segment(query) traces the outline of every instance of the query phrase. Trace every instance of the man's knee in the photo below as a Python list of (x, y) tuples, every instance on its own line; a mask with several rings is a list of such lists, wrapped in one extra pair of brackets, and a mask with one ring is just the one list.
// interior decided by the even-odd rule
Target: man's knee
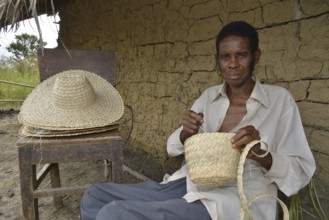
[(96, 220), (125, 220), (129, 219), (129, 215), (130, 215), (129, 211), (128, 211), (120, 205), (119, 205), (118, 201), (112, 201), (101, 208), (97, 215)]
[(92, 185), (86, 189), (83, 195), (81, 202), (81, 204), (87, 204), (94, 199), (96, 194), (97, 194), (98, 189), (93, 185)]
[(99, 200), (98, 194), (100, 193), (98, 187), (94, 185), (92, 185), (86, 189), (80, 202), (80, 208), (81, 218), (84, 219), (94, 219), (98, 212), (104, 204), (100, 201)]

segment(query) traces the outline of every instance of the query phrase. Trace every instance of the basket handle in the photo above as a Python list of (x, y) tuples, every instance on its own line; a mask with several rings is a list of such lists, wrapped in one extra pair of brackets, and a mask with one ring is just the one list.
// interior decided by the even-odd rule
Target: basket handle
[(244, 163), (246, 159), (248, 153), (253, 146), (259, 143), (263, 143), (266, 147), (266, 151), (265, 153), (261, 155), (256, 155), (259, 157), (264, 157), (269, 153), (269, 149), (267, 144), (264, 142), (259, 140), (255, 140), (247, 144), (242, 153), (239, 161), (237, 175), (237, 184), (241, 205), (242, 206), (240, 210), (240, 220), (243, 220), (245, 216), (246, 215), (248, 219), (253, 219), (249, 211), (249, 205), (256, 200), (265, 197), (270, 197), (276, 199), (282, 207), (284, 216), (283, 220), (289, 220), (289, 213), (287, 208), (285, 204), (278, 198), (274, 196), (270, 195), (264, 195), (266, 194), (256, 196), (248, 200), (246, 198), (244, 193), (243, 184), (243, 175)]

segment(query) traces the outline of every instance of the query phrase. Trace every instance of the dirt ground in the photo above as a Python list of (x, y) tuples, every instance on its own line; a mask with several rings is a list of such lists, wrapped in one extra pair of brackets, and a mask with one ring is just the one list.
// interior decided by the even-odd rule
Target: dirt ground
[[(15, 145), (16, 141), (20, 138), (18, 132), (20, 126), (17, 120), (17, 112), (13, 111), (7, 111), (5, 113), (0, 111), (0, 220), (18, 220), (22, 219), (20, 187), (17, 148)], [(110, 181), (110, 177), (105, 178), (104, 171), (104, 161), (95, 161), (91, 162), (60, 164), (62, 186), (66, 186), (80, 184), (86, 184), (91, 183), (90, 180), (94, 182), (101, 182)], [(53, 205), (53, 201), (51, 197), (39, 199), (39, 208), (40, 220), (79, 220), (79, 203), (82, 195), (73, 195), (71, 196), (65, 196), (63, 200), (64, 207), (57, 209)], [(125, 172), (124, 177), (124, 182), (137, 182), (142, 180), (136, 178)], [(45, 179), (41, 187), (47, 187), (50, 183), (50, 179)]]

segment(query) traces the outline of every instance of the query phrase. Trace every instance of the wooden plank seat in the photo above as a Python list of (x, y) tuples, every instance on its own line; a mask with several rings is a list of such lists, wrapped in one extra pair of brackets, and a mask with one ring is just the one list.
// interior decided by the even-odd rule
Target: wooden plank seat
[[(112, 170), (112, 181), (120, 183), (123, 181), (122, 167), (123, 155), (123, 150), (124, 139), (115, 131), (73, 137), (49, 138), (22, 138), (17, 141), (19, 164), (23, 214), (24, 219), (39, 219), (38, 214), (38, 198), (52, 196), (54, 197), (54, 203), (56, 208), (62, 207), (62, 196), (80, 193), (82, 193), (89, 185), (62, 187), (60, 181), (60, 173), (58, 163), (62, 163), (101, 160), (111, 160)], [(49, 172), (50, 174), (51, 184), (53, 188), (49, 188), (38, 189), (42, 181)], [(40, 164), (46, 164), (37, 175), (36, 173), (36, 166)]]

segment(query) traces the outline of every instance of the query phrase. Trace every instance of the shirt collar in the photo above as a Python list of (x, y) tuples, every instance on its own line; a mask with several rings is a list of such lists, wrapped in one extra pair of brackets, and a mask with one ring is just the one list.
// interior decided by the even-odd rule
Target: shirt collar
[[(257, 80), (254, 76), (253, 79), (255, 81), (255, 85), (251, 95), (250, 98), (250, 99), (254, 99), (258, 101), (267, 108), (269, 105), (269, 101), (266, 93), (262, 85), (259, 80)], [(227, 97), (226, 89), (227, 85), (225, 81), (220, 85), (216, 95), (215, 96), (212, 101), (213, 101), (221, 96), (226, 97)]]
[(218, 89), (216, 93), (212, 99), (211, 101), (214, 101), (221, 96), (223, 97), (227, 97), (226, 91), (226, 87), (227, 87), (225, 80), (224, 83), (220, 84), (218, 87)]
[(260, 102), (264, 107), (268, 108), (269, 106), (269, 102), (268, 97), (265, 90), (260, 82), (260, 81), (255, 79), (256, 83), (252, 93), (250, 97), (250, 99), (254, 99)]

